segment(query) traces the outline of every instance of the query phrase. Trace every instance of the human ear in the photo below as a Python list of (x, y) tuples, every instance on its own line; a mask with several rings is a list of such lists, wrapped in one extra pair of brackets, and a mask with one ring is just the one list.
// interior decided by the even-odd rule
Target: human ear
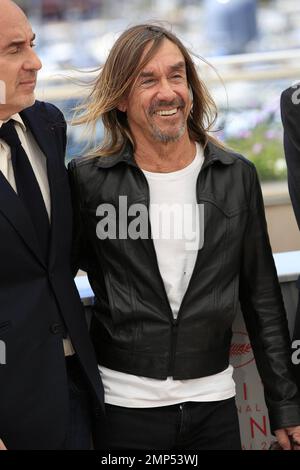
[(125, 99), (123, 99), (123, 101), (122, 99), (118, 105), (117, 104), (117, 109), (120, 111), (125, 113), (127, 110), (127, 103)]

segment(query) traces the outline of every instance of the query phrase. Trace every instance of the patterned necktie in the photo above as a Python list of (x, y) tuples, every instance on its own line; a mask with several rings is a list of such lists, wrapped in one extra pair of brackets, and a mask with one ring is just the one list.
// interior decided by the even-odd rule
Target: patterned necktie
[(44, 260), (47, 264), (48, 259), (48, 255), (50, 235), (50, 226), (47, 212), (40, 188), (27, 155), (22, 145), (15, 129), (13, 120), (9, 120), (7, 123), (3, 124), (0, 130), (0, 138), (4, 140), (10, 148), (13, 168), (18, 196), (23, 203), (30, 216), (42, 249)]

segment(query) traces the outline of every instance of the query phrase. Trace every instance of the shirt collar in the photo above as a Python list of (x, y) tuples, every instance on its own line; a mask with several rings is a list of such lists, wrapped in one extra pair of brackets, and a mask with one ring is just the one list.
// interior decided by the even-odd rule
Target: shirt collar
[(12, 119), (13, 120), (19, 124), (24, 132), (26, 132), (26, 127), (20, 115), (18, 113), (11, 116), (10, 117), (10, 118), (4, 121), (2, 120), (0, 120), (0, 127), (1, 129), (2, 125)]

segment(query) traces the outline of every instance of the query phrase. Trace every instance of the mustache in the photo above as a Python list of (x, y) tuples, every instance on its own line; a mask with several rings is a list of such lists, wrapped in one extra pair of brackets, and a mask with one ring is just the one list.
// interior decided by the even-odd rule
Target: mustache
[(19, 78), (19, 82), (21, 82), (29, 80), (36, 80), (37, 78), (37, 73), (35, 72), (30, 72), (28, 73), (26, 74), (28, 75), (24, 75), (20, 80)]
[(166, 108), (164, 107), (177, 108), (183, 108), (185, 105), (185, 101), (181, 98), (180, 98), (170, 101), (158, 100), (153, 102), (150, 106), (148, 111), (150, 115), (151, 115), (160, 110)]

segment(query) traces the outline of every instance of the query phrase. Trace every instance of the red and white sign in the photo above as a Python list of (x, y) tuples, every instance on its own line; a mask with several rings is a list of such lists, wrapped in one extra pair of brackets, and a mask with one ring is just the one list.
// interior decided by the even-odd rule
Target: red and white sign
[(237, 317), (233, 327), (233, 335), (230, 353), (230, 362), (234, 368), (234, 378), (236, 385), (236, 402), (238, 411), (241, 435), (242, 445), (243, 449), (248, 450), (267, 450), (274, 437), (271, 435), (267, 408), (265, 404), (263, 389), (262, 383), (257, 371), (252, 349), (243, 319), (241, 313)]
[(254, 358), (252, 349), (248, 335), (246, 332), (233, 332), (233, 336), (230, 351), (230, 361), (233, 367), (236, 368), (243, 367), (249, 364), (254, 361)]

